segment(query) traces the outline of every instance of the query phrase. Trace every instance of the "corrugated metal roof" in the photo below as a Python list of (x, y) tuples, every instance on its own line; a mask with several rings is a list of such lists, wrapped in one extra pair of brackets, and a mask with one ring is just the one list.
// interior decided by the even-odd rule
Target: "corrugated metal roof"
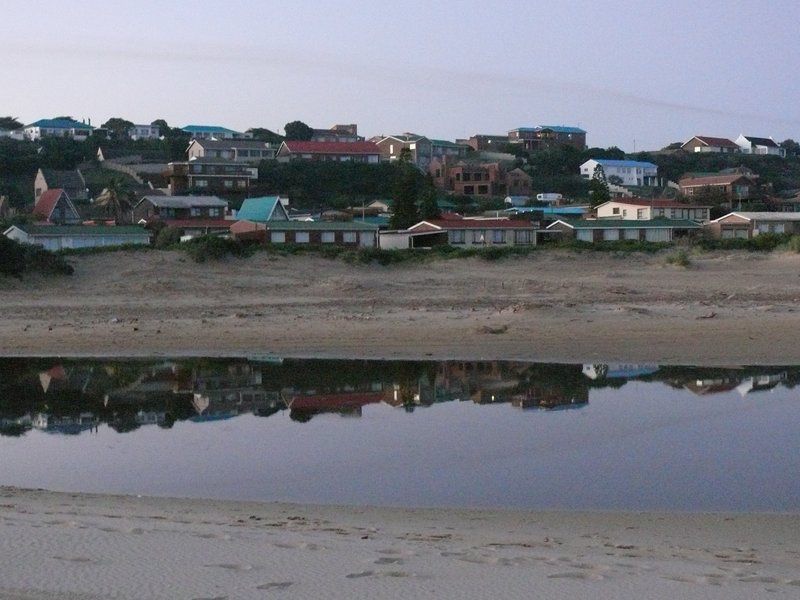
[(570, 219), (560, 219), (555, 223), (548, 226), (548, 229), (552, 227), (559, 222), (563, 223), (575, 229), (639, 229), (662, 228), (678, 228), (682, 229), (693, 228), (700, 228), (702, 225), (690, 220), (684, 220), (660, 218), (648, 220), (599, 219), (576, 220)]
[(755, 212), (743, 212), (735, 211), (715, 220), (715, 222), (733, 216), (738, 216), (742, 218), (750, 220), (771, 221), (800, 221), (800, 212), (769, 212), (765, 211)]
[(374, 224), (362, 222), (358, 221), (271, 221), (266, 223), (266, 230), (307, 231), (378, 231), (378, 226)]
[(279, 196), (267, 196), (263, 197), (246, 199), (237, 213), (238, 220), (245, 220), (257, 222), (265, 222), (273, 213), (279, 201)]
[(95, 129), (91, 126), (74, 120), (66, 119), (41, 119), (25, 127), (34, 127), (58, 129), (81, 129), (90, 130)]
[(219, 126), (197, 125), (187, 125), (187, 126), (180, 128), (184, 131), (190, 133), (206, 133), (223, 132), (235, 134), (239, 134), (241, 133), (236, 131), (225, 127)]
[(147, 195), (142, 198), (140, 203), (146, 200), (150, 201), (153, 205), (162, 208), (180, 208), (203, 207), (228, 207), (227, 201), (223, 200), (216, 196), (167, 196)]

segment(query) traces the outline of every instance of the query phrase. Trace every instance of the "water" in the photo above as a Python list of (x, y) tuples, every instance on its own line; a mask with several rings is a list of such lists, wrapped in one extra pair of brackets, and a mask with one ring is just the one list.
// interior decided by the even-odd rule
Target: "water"
[(797, 511), (800, 506), (800, 367), (713, 369), (648, 365), (562, 365), (521, 363), (194, 360), (114, 360), (0, 359), (0, 484), (70, 491), (344, 504), (635, 510)]

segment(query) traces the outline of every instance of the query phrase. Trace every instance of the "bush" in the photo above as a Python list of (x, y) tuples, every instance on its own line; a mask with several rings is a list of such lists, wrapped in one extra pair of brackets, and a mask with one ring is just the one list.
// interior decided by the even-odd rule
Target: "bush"
[(763, 233), (749, 239), (720, 239), (707, 237), (701, 238), (697, 241), (697, 245), (704, 250), (732, 250), (736, 249), (752, 251), (772, 251), (784, 244), (790, 244), (792, 236), (785, 234)]
[(667, 264), (683, 267), (688, 267), (691, 263), (688, 254), (685, 250), (681, 250), (667, 256), (666, 260)]
[(171, 227), (163, 227), (158, 233), (155, 238), (154, 247), (161, 249), (168, 248), (179, 244), (182, 233), (182, 229)]
[(252, 245), (248, 245), (236, 240), (215, 236), (206, 235), (198, 237), (187, 242), (183, 245), (191, 258), (196, 262), (200, 263), (210, 260), (220, 260), (232, 256), (241, 258), (251, 255), (253, 250)]
[(789, 239), (788, 246), (789, 250), (794, 251), (792, 252), (800, 253), (800, 235), (794, 235)]
[(61, 256), (50, 252), (39, 246), (27, 244), (21, 244), (4, 236), (0, 236), (0, 274), (13, 276), (20, 279), (25, 272), (37, 272), (47, 274), (72, 275), (75, 269)]

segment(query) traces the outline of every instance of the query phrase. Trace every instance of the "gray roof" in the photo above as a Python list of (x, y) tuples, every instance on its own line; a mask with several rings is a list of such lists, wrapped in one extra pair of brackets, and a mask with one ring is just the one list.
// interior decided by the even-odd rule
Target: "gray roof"
[(78, 170), (59, 170), (43, 168), (41, 170), (49, 188), (60, 188), (65, 189), (69, 192), (75, 190), (84, 190), (86, 187), (85, 182)]
[(800, 221), (800, 212), (768, 212), (764, 211), (760, 212), (743, 212), (735, 211), (715, 220), (714, 222), (721, 220), (734, 215), (745, 219), (759, 221)]
[(228, 202), (215, 196), (170, 196), (144, 195), (140, 202), (149, 201), (155, 206), (166, 208), (180, 208), (203, 207), (228, 207)]

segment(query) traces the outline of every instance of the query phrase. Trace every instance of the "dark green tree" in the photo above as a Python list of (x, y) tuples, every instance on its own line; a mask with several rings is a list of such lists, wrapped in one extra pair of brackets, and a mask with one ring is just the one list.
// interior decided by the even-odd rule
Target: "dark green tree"
[(125, 181), (120, 178), (115, 177), (94, 201), (95, 205), (103, 207), (108, 215), (114, 218), (117, 224), (131, 223), (131, 210), (133, 206), (133, 196), (131, 191)]
[(394, 229), (405, 229), (419, 221), (419, 216), (417, 205), (419, 174), (415, 167), (402, 156), (399, 162), (399, 172), (393, 196), (394, 203), (393, 212), (390, 222), (390, 227)]
[(11, 130), (21, 129), (24, 125), (15, 117), (8, 116), (4, 117), (0, 117), (0, 129)]
[(438, 219), (441, 215), (441, 211), (438, 205), (437, 200), (438, 195), (430, 175), (427, 175), (424, 186), (419, 197), (419, 215), (421, 219)]
[(253, 139), (275, 144), (280, 144), (284, 138), (280, 135), (266, 128), (255, 128), (251, 128), (246, 131), (252, 135)]
[(301, 141), (310, 140), (313, 136), (314, 132), (313, 129), (302, 121), (297, 120), (286, 124), (284, 128), (285, 132), (285, 138), (288, 140), (296, 140)]
[(158, 126), (160, 131), (160, 135), (167, 137), (171, 134), (171, 128), (168, 124), (165, 119), (158, 119), (150, 123), (153, 126)]
[(122, 118), (114, 117), (102, 124), (102, 128), (108, 129), (113, 138), (120, 140), (128, 138), (128, 132), (134, 125), (132, 122)]
[[(786, 150), (787, 156), (800, 156), (800, 143), (797, 142), (790, 138), (780, 143), (780, 146)], [(2, 127), (1, 123), (0, 127)]]
[(599, 164), (595, 168), (589, 186), (589, 192), (592, 205), (596, 206), (610, 200), (610, 194), (603, 166)]

